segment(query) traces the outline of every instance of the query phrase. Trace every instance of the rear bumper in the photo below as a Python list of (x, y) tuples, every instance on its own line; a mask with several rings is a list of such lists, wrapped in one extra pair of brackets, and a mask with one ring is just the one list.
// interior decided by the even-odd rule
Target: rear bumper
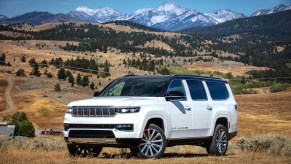
[(237, 131), (233, 131), (235, 132), (229, 133), (229, 140), (230, 140), (236, 136), (237, 135)]

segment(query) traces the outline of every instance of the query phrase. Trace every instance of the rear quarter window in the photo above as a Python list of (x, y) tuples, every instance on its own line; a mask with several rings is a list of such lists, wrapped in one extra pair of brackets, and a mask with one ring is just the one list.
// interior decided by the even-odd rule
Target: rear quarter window
[(228, 98), (229, 96), (228, 90), (227, 89), (225, 83), (213, 82), (206, 82), (208, 88), (212, 99), (215, 100), (224, 100)]

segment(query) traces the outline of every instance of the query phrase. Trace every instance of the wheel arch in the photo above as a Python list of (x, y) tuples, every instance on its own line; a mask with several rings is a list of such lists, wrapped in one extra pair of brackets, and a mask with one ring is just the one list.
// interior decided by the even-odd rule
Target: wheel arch
[(217, 125), (220, 124), (224, 126), (227, 130), (228, 133), (229, 129), (229, 121), (227, 120), (229, 120), (227, 116), (221, 115), (220, 117), (219, 115), (216, 119), (214, 126), (213, 125), (212, 136), (213, 136), (214, 131)]
[(145, 127), (151, 124), (151, 123), (156, 125), (159, 126), (165, 133), (165, 129), (164, 120), (160, 117), (152, 117), (151, 119), (150, 117), (145, 125)]

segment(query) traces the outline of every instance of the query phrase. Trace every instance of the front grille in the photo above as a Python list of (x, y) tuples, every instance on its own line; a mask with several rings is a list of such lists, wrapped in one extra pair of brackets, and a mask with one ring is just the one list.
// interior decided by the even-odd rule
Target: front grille
[(115, 116), (115, 108), (113, 107), (84, 107), (78, 106), (80, 107), (73, 107), (73, 109), (72, 116), (75, 117), (111, 117)]

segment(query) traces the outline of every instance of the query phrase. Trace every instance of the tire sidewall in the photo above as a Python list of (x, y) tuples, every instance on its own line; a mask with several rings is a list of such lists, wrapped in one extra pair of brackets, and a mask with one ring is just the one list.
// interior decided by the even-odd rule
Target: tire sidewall
[[(223, 125), (219, 124), (217, 125), (216, 126), (215, 131), (214, 131), (212, 140), (208, 150), (208, 153), (212, 155), (223, 156), (225, 155), (228, 149), (228, 132), (227, 130)], [(217, 143), (216, 139), (218, 131), (220, 130), (223, 129), (226, 133), (227, 140), (226, 144), (226, 148), (224, 152), (222, 153), (219, 152), (217, 147)]]

